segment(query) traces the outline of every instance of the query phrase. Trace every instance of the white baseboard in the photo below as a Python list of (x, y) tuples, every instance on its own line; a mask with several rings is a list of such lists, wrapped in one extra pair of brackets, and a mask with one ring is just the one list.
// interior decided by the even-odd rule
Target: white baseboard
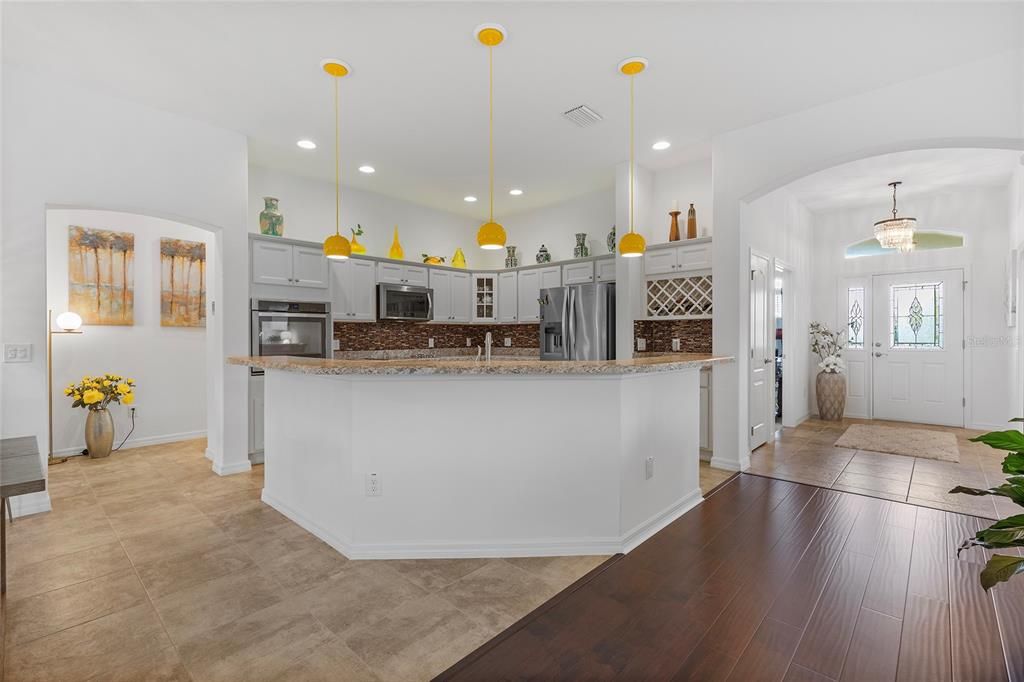
[(972, 422), (964, 428), (975, 430), (990, 431), (994, 431), (1017, 430), (1017, 426), (1011, 423), (1001, 424), (992, 424), (977, 422)]
[(738, 459), (730, 460), (714, 455), (710, 461), (710, 466), (719, 469), (731, 471), (740, 471), (742, 468)]
[(215, 454), (211, 449), (207, 448), (206, 447), (204, 454), (206, 459), (210, 460), (211, 462), (216, 460), (215, 459)]
[(212, 469), (217, 475), (224, 476), (247, 472), (251, 470), (251, 462), (247, 459), (242, 462), (234, 463), (226, 465), (220, 464), (215, 460), (213, 461)]
[[(11, 510), (14, 518), (18, 518), (29, 515), (51, 511), (51, 501), (47, 491), (40, 492), (17, 496), (9, 498), (11, 503)], [(6, 510), (0, 510), (2, 513), (6, 514)]]
[(640, 524), (622, 537), (594, 538), (467, 543), (417, 543), (357, 544), (336, 536), (297, 510), (277, 499), (264, 487), (261, 500), (350, 559), (435, 559), (591, 555), (601, 554), (608, 555), (631, 550), (702, 501), (700, 490), (695, 490), (668, 508)]
[[(147, 446), (197, 439), (206, 437), (207, 430), (184, 432), (136, 438), (129, 438), (122, 447), (121, 449), (130, 449)], [(73, 447), (64, 448), (58, 451), (54, 452), (54, 456), (76, 455), (81, 454), (86, 447), (84, 443)], [(115, 444), (120, 442), (115, 433)]]

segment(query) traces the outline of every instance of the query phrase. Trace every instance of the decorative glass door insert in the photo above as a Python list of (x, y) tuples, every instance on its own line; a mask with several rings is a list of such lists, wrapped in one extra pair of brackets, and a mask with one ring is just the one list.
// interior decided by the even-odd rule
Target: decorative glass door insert
[(849, 287), (847, 291), (848, 328), (847, 335), (848, 342), (847, 346), (851, 349), (862, 349), (864, 345), (865, 318), (864, 287)]
[(943, 282), (890, 285), (890, 349), (940, 349), (944, 348), (943, 307)]

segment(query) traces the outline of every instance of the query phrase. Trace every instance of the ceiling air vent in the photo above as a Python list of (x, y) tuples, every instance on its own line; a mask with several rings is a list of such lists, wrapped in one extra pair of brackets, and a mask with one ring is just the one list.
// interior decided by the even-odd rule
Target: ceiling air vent
[(579, 127), (588, 127), (603, 120), (602, 116), (585, 105), (580, 105), (564, 112), (563, 116), (570, 121)]

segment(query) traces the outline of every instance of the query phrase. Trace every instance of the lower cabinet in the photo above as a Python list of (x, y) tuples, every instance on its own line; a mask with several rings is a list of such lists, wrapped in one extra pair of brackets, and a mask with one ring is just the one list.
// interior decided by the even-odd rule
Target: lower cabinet
[(699, 407), (700, 412), (699, 419), (699, 445), (700, 449), (710, 451), (712, 447), (711, 392), (711, 370), (706, 369), (700, 372)]
[(261, 462), (264, 448), (264, 376), (249, 376), (249, 446), (250, 460), (257, 459), (257, 463)]

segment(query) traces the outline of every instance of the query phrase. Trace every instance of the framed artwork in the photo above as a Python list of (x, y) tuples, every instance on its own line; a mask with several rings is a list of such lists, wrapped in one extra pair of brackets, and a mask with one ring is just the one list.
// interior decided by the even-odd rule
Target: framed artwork
[(170, 238), (161, 238), (160, 243), (161, 295), (160, 302), (160, 312), (161, 326), (188, 327), (206, 327), (205, 301), (206, 295), (206, 247), (204, 243)]
[(68, 292), (68, 308), (79, 314), (86, 325), (134, 325), (134, 234), (71, 225), (69, 229)]

